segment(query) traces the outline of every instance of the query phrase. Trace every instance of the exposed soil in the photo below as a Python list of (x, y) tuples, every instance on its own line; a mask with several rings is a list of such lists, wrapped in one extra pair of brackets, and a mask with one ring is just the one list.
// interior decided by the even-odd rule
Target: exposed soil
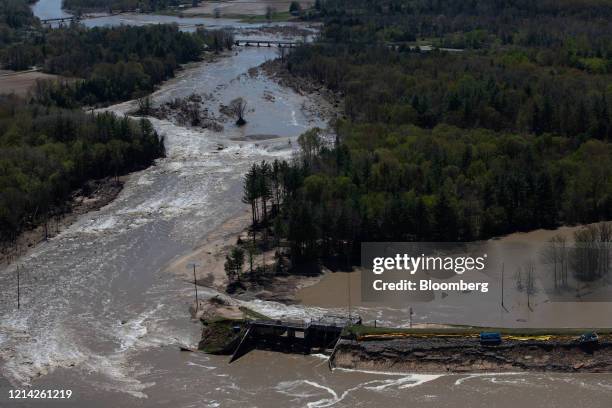
[[(224, 268), (225, 258), (231, 248), (241, 241), (249, 240), (248, 227), (250, 220), (250, 210), (245, 210), (242, 214), (227, 221), (210, 233), (204, 242), (190, 253), (178, 259), (168, 266), (168, 270), (188, 280), (193, 280), (192, 270), (187, 268), (187, 264), (195, 258), (206, 268), (197, 270), (197, 285), (213, 288), (223, 292), (227, 289), (228, 282)], [(276, 248), (272, 248), (265, 252), (265, 260), (267, 274), (258, 276), (256, 281), (249, 280), (246, 272), (238, 288), (234, 288), (233, 296), (243, 300), (255, 299), (272, 300), (285, 303), (296, 303), (295, 296), (301, 289), (316, 284), (323, 275), (316, 276), (304, 274), (300, 275), (274, 274), (275, 254)], [(254, 259), (254, 268), (262, 267), (264, 256), (258, 254)], [(245, 272), (249, 267), (247, 257), (244, 268)]]
[[(330, 118), (336, 117), (342, 109), (342, 94), (334, 92), (322, 85), (316, 83), (310, 79), (298, 77), (290, 73), (281, 58), (265, 62), (258, 69), (273, 80), (277, 81), (281, 85), (292, 89), (300, 94), (308, 94), (320, 99), (323, 103), (315, 108), (324, 116)], [(313, 106), (311, 109), (315, 109)]]
[(237, 302), (231, 298), (219, 295), (206, 300), (199, 302), (199, 310), (196, 312), (192, 306), (192, 316), (197, 318), (202, 322), (203, 326), (201, 337), (198, 345), (198, 349), (209, 353), (218, 354), (231, 354), (235, 349), (239, 341), (247, 327), (247, 322), (253, 319), (264, 318), (266, 317), (244, 307), (239, 306)]
[(193, 280), (192, 270), (187, 269), (187, 264), (196, 258), (200, 264), (205, 265), (205, 270), (197, 269), (197, 281), (199, 285), (214, 288), (220, 290), (224, 290), (227, 284), (227, 278), (224, 269), (225, 257), (232, 245), (236, 244), (237, 238), (245, 229), (249, 222), (250, 218), (250, 210), (246, 210), (237, 216), (229, 219), (209, 234), (203, 243), (186, 255), (181, 257), (170, 264), (166, 269), (186, 279)]
[(0, 94), (8, 94), (13, 93), (20, 96), (26, 96), (29, 91), (35, 84), (37, 80), (55, 80), (63, 78), (56, 75), (48, 74), (36, 71), (17, 72), (3, 71), (0, 74)]
[(103, 207), (115, 199), (122, 189), (124, 184), (124, 177), (118, 179), (112, 178), (107, 178), (89, 181), (84, 187), (74, 192), (69, 203), (67, 212), (49, 220), (46, 227), (46, 235), (45, 233), (45, 224), (35, 226), (21, 233), (14, 244), (7, 247), (0, 248), (0, 262), (8, 264), (25, 253), (36, 245), (59, 234), (74, 222), (81, 215), (89, 212), (96, 211)]

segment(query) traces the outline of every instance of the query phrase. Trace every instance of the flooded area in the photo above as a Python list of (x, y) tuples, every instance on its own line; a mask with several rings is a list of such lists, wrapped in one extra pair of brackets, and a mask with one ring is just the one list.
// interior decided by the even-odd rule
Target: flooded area
[[(414, 313), (412, 319), (416, 323), (465, 324), (496, 327), (513, 327), (580, 328), (609, 327), (612, 310), (612, 288), (608, 282), (599, 282), (590, 286), (583, 283), (578, 291), (574, 283), (564, 290), (556, 290), (553, 285), (552, 265), (545, 265), (542, 256), (548, 241), (554, 236), (562, 236), (570, 242), (574, 233), (584, 227), (572, 227), (562, 227), (556, 230), (537, 230), (525, 233), (517, 233), (476, 244), (477, 252), (488, 255), (487, 267), (482, 271), (471, 271), (461, 275), (451, 273), (441, 278), (434, 273), (401, 276), (411, 279), (432, 278), (442, 282), (459, 282), (463, 280), (488, 283), (487, 292), (417, 291), (398, 295), (392, 294), (382, 301), (367, 299), (362, 290), (365, 283), (364, 275), (373, 273), (365, 268), (357, 268), (352, 272), (328, 272), (315, 284), (302, 288), (297, 294), (298, 299), (303, 305), (345, 311), (350, 301), (354, 313), (358, 314), (367, 322), (377, 321), (381, 325), (408, 327), (410, 322), (409, 311), (410, 306)], [(523, 270), (528, 261), (533, 262), (535, 270), (534, 290), (529, 299), (525, 290), (517, 284), (517, 272)]]
[[(126, 12), (118, 14), (98, 13), (92, 14), (80, 20), (83, 25), (90, 28), (97, 27), (128, 25), (139, 26), (157, 24), (177, 24), (183, 31), (193, 31), (200, 26), (210, 29), (219, 29), (224, 28), (233, 29), (240, 28), (244, 29), (248, 28), (284, 26), (300, 26), (300, 23), (280, 22), (263, 22), (253, 23), (243, 22), (237, 18), (220, 17), (216, 18), (208, 15), (200, 16), (198, 12), (186, 13), (187, 16), (149, 14), (143, 13)], [(40, 0), (31, 7), (35, 16), (42, 20), (73, 17), (70, 13), (61, 8), (62, 0)], [(238, 2), (238, 7), (245, 7), (252, 8), (254, 14), (264, 13), (268, 3), (250, 2)], [(226, 2), (222, 7), (233, 7), (233, 2)], [(208, 3), (202, 7), (206, 9), (212, 4)], [(195, 8), (190, 10), (198, 10), (201, 8)]]
[(48, 19), (63, 18), (72, 16), (67, 12), (62, 9), (62, 0), (39, 0), (32, 6), (32, 10), (35, 16), (42, 20)]
[[(18, 311), (15, 299), (15, 264), (0, 270), (0, 406), (149, 407), (340, 407), (396, 405), (422, 407), (456, 406), (458, 400), (467, 406), (609, 407), (612, 399), (612, 375), (529, 374), (453, 375), (421, 375), (397, 372), (380, 373), (337, 369), (330, 371), (324, 356), (304, 356), (254, 351), (229, 366), (227, 357), (180, 352), (179, 345), (196, 345), (201, 331), (200, 323), (191, 319), (187, 311), (193, 300), (193, 284), (168, 270), (168, 266), (194, 249), (224, 222), (244, 213), (242, 201), (242, 176), (253, 161), (291, 158), (297, 136), (309, 128), (326, 125), (326, 118), (316, 112), (321, 100), (295, 92), (249, 70), (277, 56), (274, 48), (243, 47), (213, 61), (191, 64), (152, 95), (154, 104), (195, 94), (206, 95), (212, 110), (239, 96), (248, 100), (247, 125), (239, 129), (229, 121), (221, 132), (179, 126), (171, 121), (150, 119), (156, 129), (165, 139), (167, 156), (148, 169), (130, 175), (119, 198), (97, 212), (86, 214), (62, 233), (32, 250), (18, 262), (23, 267), (21, 307)], [(250, 308), (273, 317), (307, 318), (346, 311), (347, 274), (331, 274), (301, 294), (304, 304), (288, 305), (258, 300), (245, 302)], [(59, 401), (7, 401), (9, 388), (73, 389), (72, 399)], [(391, 309), (357, 302), (355, 311), (367, 320), (376, 319), (397, 325), (408, 325), (407, 309)], [(457, 315), (455, 310), (417, 310), (416, 319), (441, 322)], [(128, 102), (108, 108), (120, 115), (132, 111), (136, 103)], [(137, 25), (159, 22), (166, 17), (139, 15)], [(469, 314), (469, 323), (487, 322), (489, 317)], [(350, 284), (357, 298), (359, 278), (353, 273)], [(201, 287), (200, 295), (207, 298), (218, 293)], [(131, 23), (130, 16), (115, 16), (107, 18)], [(265, 141), (252, 135), (275, 135)]]

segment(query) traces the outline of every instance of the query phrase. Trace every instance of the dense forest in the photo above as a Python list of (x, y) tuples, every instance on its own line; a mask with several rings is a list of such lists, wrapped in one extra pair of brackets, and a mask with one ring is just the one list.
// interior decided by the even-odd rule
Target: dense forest
[(0, 0), (0, 50), (10, 44), (20, 41), (24, 34), (24, 31), (38, 24), (30, 9), (30, 5), (35, 0)]
[(99, 28), (87, 29), (78, 25), (68, 27), (41, 31), (35, 38), (8, 46), (2, 54), (3, 60), (9, 69), (24, 69), (34, 65), (40, 65), (45, 72), (84, 79), (59, 86), (49, 91), (45, 98), (54, 98), (55, 102), (63, 106), (90, 105), (128, 99), (152, 91), (155, 85), (173, 76), (180, 64), (200, 59), (205, 45), (205, 38), (199, 33), (185, 33), (180, 31), (176, 25), (158, 25), (142, 27), (123, 26), (114, 28)]
[[(315, 4), (326, 25), (317, 44), (298, 48), (286, 58), (288, 71), (326, 86), (344, 95), (345, 118), (335, 123), (335, 140), (329, 140), (317, 129), (300, 136), (300, 157), (290, 163), (255, 164), (245, 179), (244, 201), (252, 205), (254, 231), (260, 231), (266, 246), (268, 239), (289, 245), (294, 264), (330, 257), (358, 256), (361, 241), (462, 241), (482, 239), (512, 232), (612, 219), (612, 72), (612, 3), (596, 0), (472, 0), (325, 0)], [(462, 52), (437, 51), (435, 47), (461, 47)], [(424, 44), (431, 44), (435, 48), (427, 53)]]
[(69, 110), (25, 102), (21, 99), (10, 96), (0, 96), (0, 235), (2, 244), (15, 239), (17, 233), (25, 227), (46, 221), (51, 215), (61, 213), (71, 192), (88, 180), (121, 174), (150, 165), (153, 159), (163, 155), (163, 142), (146, 120), (136, 121), (126, 118), (119, 118), (111, 113), (86, 113), (80, 110)]
[(104, 104), (139, 97), (152, 91), (156, 85), (173, 76), (179, 65), (201, 59), (204, 50), (219, 51), (233, 47), (231, 34), (222, 30), (213, 31), (200, 28), (194, 33), (181, 32), (176, 24), (162, 24), (139, 27), (131, 26), (88, 28), (78, 24), (56, 28), (42, 28), (39, 22), (32, 14), (26, 0), (0, 0), (0, 8), (4, 13), (0, 17), (0, 62), (7, 69), (22, 70), (37, 66), (47, 73), (61, 75), (75, 80), (45, 85), (44, 89), (38, 88), (37, 102), (46, 104), (53, 103), (63, 107)]
[(218, 50), (228, 46), (227, 33), (200, 30), (196, 33), (183, 33), (174, 25), (165, 25), (87, 29), (79, 25), (59, 28), (43, 28), (33, 15), (26, 0), (0, 0), (0, 61), (8, 69), (25, 69), (37, 64), (46, 72), (68, 77), (65, 81), (39, 81), (26, 100), (10, 95), (0, 96), (0, 241), (2, 245), (10, 244), (23, 229), (45, 222), (52, 216), (63, 212), (71, 193), (88, 180), (118, 175), (147, 166), (164, 153), (163, 141), (146, 120), (136, 121), (109, 114), (85, 113), (81, 107), (107, 103), (138, 97), (153, 90), (155, 85), (173, 76), (179, 64), (200, 59), (204, 48)]

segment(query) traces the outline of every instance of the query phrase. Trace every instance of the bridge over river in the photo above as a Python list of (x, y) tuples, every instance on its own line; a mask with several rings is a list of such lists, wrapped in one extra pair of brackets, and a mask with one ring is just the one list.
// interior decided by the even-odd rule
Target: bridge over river
[(243, 39), (234, 39), (234, 46), (245, 46), (268, 47), (275, 46), (280, 48), (287, 47), (291, 48), (303, 43), (295, 41), (271, 40), (264, 40), (250, 39), (247, 38)]
[(80, 18), (75, 16), (68, 16), (66, 17), (50, 18), (46, 19), (42, 19), (40, 20), (43, 25), (52, 26), (50, 25), (69, 23), (75, 23), (80, 21)]

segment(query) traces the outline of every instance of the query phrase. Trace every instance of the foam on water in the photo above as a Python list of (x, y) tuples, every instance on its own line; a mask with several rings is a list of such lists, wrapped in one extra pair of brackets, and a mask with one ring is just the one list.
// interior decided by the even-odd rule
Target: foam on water
[(272, 318), (279, 319), (283, 318), (293, 320), (304, 320), (317, 319), (331, 313), (331, 310), (317, 307), (307, 307), (300, 305), (290, 305), (272, 301), (266, 301), (258, 299), (250, 301), (241, 301), (242, 304), (256, 311)]
[(398, 390), (415, 387), (434, 380), (442, 376), (440, 375), (431, 375), (381, 372), (362, 370), (336, 369), (337, 371), (356, 372), (385, 376), (389, 376), (397, 378), (380, 379), (366, 381), (340, 392), (338, 392), (331, 387), (312, 380), (297, 380), (280, 382), (275, 388), (279, 393), (304, 400), (318, 397), (318, 400), (307, 402), (306, 406), (310, 408), (321, 408), (333, 406), (344, 400), (352, 394), (360, 390), (377, 391), (375, 392), (386, 391), (392, 388)]
[(479, 379), (483, 378), (488, 379), (495, 379), (499, 377), (506, 376), (510, 376), (525, 375), (525, 373), (513, 372), (508, 372), (506, 373), (480, 373), (470, 374), (460, 378), (455, 381), (454, 385), (459, 386), (468, 381), (475, 379)]
[[(252, 101), (261, 99), (264, 91), (280, 94), (279, 103), (261, 102), (249, 115), (249, 134), (280, 134), (282, 138), (257, 142), (233, 141), (242, 131), (229, 125), (221, 133), (182, 127), (166, 120), (150, 119), (157, 132), (165, 138), (167, 157), (156, 160), (154, 166), (130, 175), (117, 199), (99, 211), (84, 215), (60, 234), (34, 249), (20, 261), (31, 275), (24, 282), (23, 307), (18, 313), (13, 306), (13, 286), (14, 266), (0, 272), (1, 315), (0, 320), (0, 372), (15, 386), (31, 385), (34, 378), (53, 372), (57, 367), (68, 367), (97, 375), (96, 386), (142, 398), (154, 382), (137, 380), (147, 373), (148, 367), (133, 364), (134, 357), (144, 350), (171, 344), (195, 344), (200, 329), (190, 323), (187, 310), (191, 300), (191, 285), (159, 272), (170, 260), (194, 247), (208, 231), (242, 210), (243, 205), (234, 193), (240, 191), (242, 176), (252, 162), (290, 157), (294, 148), (286, 141), (296, 138), (306, 127), (322, 124), (304, 114), (301, 109), (306, 97), (282, 88), (262, 77), (243, 75), (248, 69), (265, 61), (275, 51), (250, 49), (210, 64), (195, 64), (155, 92), (154, 99), (182, 97), (194, 92), (206, 94), (217, 92), (215, 104), (228, 101), (245, 91)], [(282, 315), (308, 317), (323, 315), (325, 311), (256, 301), (253, 306), (273, 316)], [(133, 100), (106, 109), (122, 116), (136, 107)]]

